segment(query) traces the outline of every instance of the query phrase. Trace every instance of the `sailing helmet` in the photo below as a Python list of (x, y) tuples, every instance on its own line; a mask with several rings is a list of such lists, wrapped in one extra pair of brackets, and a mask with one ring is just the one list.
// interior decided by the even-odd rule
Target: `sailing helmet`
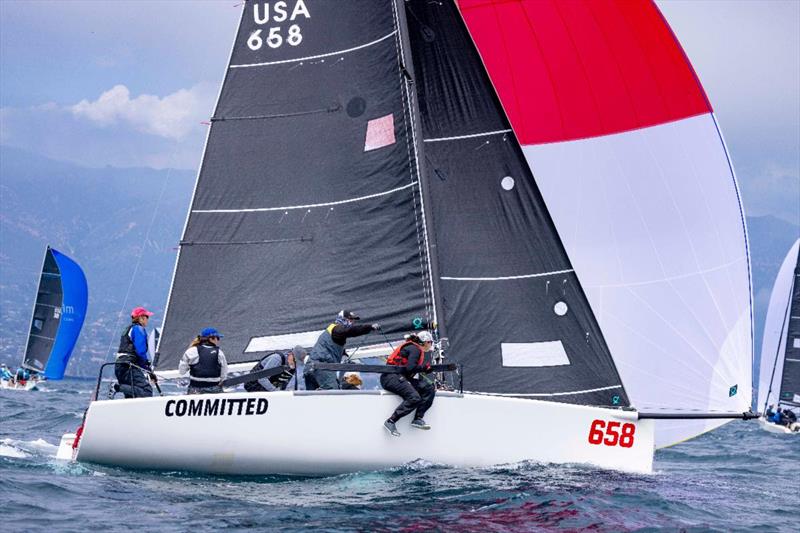
[(433, 342), (433, 338), (430, 332), (426, 330), (421, 330), (423, 331), (420, 331), (415, 334), (418, 339), (423, 343), (428, 342)]
[(151, 317), (154, 314), (143, 307), (137, 307), (132, 310), (131, 314), (131, 318), (137, 318), (141, 316)]

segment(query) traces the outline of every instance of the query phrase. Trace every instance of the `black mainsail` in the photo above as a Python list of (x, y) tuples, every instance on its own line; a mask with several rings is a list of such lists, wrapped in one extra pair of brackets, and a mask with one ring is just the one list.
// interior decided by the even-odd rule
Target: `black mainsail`
[(464, 388), (475, 391), (519, 395), (572, 403), (603, 405), (628, 405), (628, 400), (601, 331), (569, 260), (518, 143), (454, 2), (406, 2), (424, 140), (424, 157), (432, 211), (440, 285), (450, 345), (450, 357), (464, 365)]
[(257, 359), (253, 352), (314, 337), (344, 307), (358, 311), (364, 320), (382, 323), (390, 338), (398, 339), (415, 317), (429, 322), (434, 316), (420, 192), (406, 81), (399, 51), (400, 32), (395, 5), (391, 0), (324, 1), (298, 0), (286, 3), (246, 2), (215, 111), (177, 261), (159, 351), (158, 368), (175, 368), (184, 349), (201, 328), (213, 325), (225, 334), (224, 350), (232, 362)]

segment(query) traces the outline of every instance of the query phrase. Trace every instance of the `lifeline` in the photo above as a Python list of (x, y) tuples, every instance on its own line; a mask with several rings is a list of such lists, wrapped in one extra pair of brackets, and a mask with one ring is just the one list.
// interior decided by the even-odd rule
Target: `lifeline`
[(187, 416), (217, 416), (264, 415), (268, 409), (268, 400), (264, 398), (216, 399), (203, 398), (204, 399), (180, 400), (170, 400), (166, 402), (164, 414), (168, 417), (176, 416), (180, 417)]

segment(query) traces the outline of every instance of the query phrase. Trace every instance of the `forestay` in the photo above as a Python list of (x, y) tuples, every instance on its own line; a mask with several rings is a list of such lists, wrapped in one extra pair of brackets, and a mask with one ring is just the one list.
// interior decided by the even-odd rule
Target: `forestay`
[[(665, 20), (652, 2), (523, 0), (462, 0), (458, 4), (520, 143), (619, 370), (633, 406), (643, 411), (742, 412), (751, 408), (752, 320), (747, 240), (736, 181), (712, 109), (693, 70)], [(658, 421), (655, 438), (659, 447), (679, 442), (726, 422), (722, 420)]]
[(175, 368), (183, 350), (201, 327), (214, 326), (225, 335), (223, 347), (231, 362), (256, 359), (258, 351), (291, 347), (300, 339), (307, 347), (343, 306), (357, 311), (364, 320), (382, 323), (390, 339), (398, 339), (415, 317), (430, 322), (434, 315), (410, 112), (399, 55), (400, 34), (393, 2), (386, 0), (356, 0), (345, 2), (298, 0), (283, 2), (246, 2), (212, 121), (171, 288), (157, 368)]
[(757, 408), (764, 412), (769, 405), (800, 406), (800, 240), (797, 240), (789, 251), (782, 264), (774, 283), (767, 312), (761, 350)]

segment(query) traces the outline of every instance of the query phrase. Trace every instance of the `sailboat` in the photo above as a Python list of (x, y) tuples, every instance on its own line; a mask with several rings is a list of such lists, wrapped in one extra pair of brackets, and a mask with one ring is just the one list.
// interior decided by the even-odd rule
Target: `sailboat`
[[(800, 238), (790, 249), (782, 264), (773, 287), (767, 313), (762, 344), (758, 391), (758, 407), (764, 414), (770, 406), (774, 409), (780, 408), (800, 415)], [(783, 434), (800, 433), (785, 426), (773, 423), (763, 416), (759, 420), (760, 426), (768, 432)]]
[(15, 380), (3, 380), (0, 384), (1, 388), (29, 390), (35, 389), (39, 379), (58, 380), (62, 379), (85, 318), (88, 300), (88, 290), (86, 278), (80, 266), (71, 258), (47, 245), (45, 252), (25, 351), (21, 363), (21, 367), (33, 373), (31, 378), (23, 382)]
[(246, 2), (243, 10), (211, 124), (173, 276), (156, 362), (158, 373), (171, 373), (199, 327), (213, 326), (225, 334), (223, 348), (231, 363), (250, 363), (269, 351), (310, 345), (343, 307), (384, 326), (365, 350), (388, 352), (409, 330), (424, 324), (434, 331), (438, 359), (459, 367), (426, 416), (432, 431), (414, 431), (401, 419), (399, 439), (386, 434), (382, 424), (400, 400), (384, 391), (288, 391), (92, 401), (79, 432), (63, 436), (60, 457), (130, 467), (241, 474), (329, 474), (391, 467), (418, 459), (463, 467), (525, 461), (580, 463), (633, 472), (652, 472), (654, 450), (698, 435), (732, 419), (751, 417), (752, 321), (747, 241), (736, 181), (712, 108), (677, 40), (653, 2), (573, 2), (506, 0), (415, 1), (385, 0)]

